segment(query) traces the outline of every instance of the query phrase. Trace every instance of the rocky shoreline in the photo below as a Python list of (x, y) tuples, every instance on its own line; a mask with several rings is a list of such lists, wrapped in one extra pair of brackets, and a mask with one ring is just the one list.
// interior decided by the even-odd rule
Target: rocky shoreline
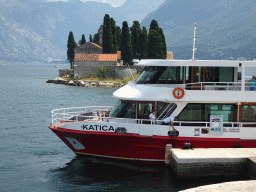
[(60, 77), (57, 78), (53, 80), (47, 80), (46, 83), (62, 84), (70, 86), (75, 86), (92, 87), (121, 87), (125, 85), (126, 84), (120, 83), (109, 82), (101, 81), (93, 81), (77, 80), (67, 80)]

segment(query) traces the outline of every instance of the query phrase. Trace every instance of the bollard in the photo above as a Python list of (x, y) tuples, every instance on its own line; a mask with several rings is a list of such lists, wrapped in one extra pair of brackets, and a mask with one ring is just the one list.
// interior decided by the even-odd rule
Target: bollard
[(165, 164), (170, 164), (170, 161), (171, 151), (170, 151), (172, 147), (172, 144), (167, 144), (165, 150)]

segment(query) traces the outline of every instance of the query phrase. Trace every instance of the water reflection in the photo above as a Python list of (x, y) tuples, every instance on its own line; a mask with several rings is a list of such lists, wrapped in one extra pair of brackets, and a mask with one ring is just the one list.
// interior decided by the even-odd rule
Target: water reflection
[(186, 178), (188, 179), (177, 178), (175, 174), (170, 167), (167, 166), (163, 167), (149, 166), (117, 161), (94, 158), (86, 158), (76, 157), (62, 168), (52, 170), (50, 174), (55, 178), (51, 179), (56, 182), (61, 183), (70, 189), (73, 186), (76, 190), (81, 191), (85, 190), (90, 191), (168, 191), (173, 192), (203, 185), (231, 181), (236, 179), (222, 177), (194, 178)]

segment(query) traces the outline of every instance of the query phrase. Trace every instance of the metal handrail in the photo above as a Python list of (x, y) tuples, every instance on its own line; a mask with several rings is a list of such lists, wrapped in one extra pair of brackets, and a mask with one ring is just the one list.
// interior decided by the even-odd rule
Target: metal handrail
[[(81, 107), (67, 108), (57, 109), (52, 111), (52, 125), (60, 123), (69, 123), (81, 121), (92, 122), (97, 121), (101, 122), (118, 123), (122, 122), (123, 123), (149, 124), (152, 125), (161, 125), (163, 121), (163, 120), (138, 119), (111, 117), (100, 116), (102, 111), (111, 111), (108, 109), (113, 109), (113, 106), (91, 106), (89, 107)], [(174, 121), (175, 126), (193, 126), (209, 128), (210, 126), (210, 122), (205, 122), (183, 121)], [(240, 128), (245, 126), (248, 127), (252, 125), (252, 127), (256, 126), (256, 122), (223, 122), (223, 127), (240, 127)], [(98, 110), (102, 110), (96, 115), (90, 115), (92, 116), (85, 115), (81, 115), (81, 114), (89, 112), (98, 111)], [(80, 111), (68, 111), (70, 110), (74, 110), (77, 109)], [(90, 111), (87, 110), (90, 109), (94, 109)], [(83, 120), (78, 120), (81, 119), (84, 118)]]
[[(188, 83), (184, 85), (186, 85), (185, 89), (191, 89), (193, 88), (199, 90), (216, 90), (239, 91), (241, 90), (242, 84), (241, 82), (196, 82), (194, 83)], [(249, 88), (250, 87), (249, 82), (246, 82), (245, 84), (245, 88)], [(212, 88), (210, 89), (205, 89), (207, 88)]]

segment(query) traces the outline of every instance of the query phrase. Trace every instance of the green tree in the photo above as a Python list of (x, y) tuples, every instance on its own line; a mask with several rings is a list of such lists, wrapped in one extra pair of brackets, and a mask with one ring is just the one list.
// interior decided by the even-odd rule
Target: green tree
[[(165, 59), (166, 57), (166, 51), (164, 51), (164, 49), (166, 50), (166, 44), (164, 48), (163, 41), (163, 37), (165, 36), (161, 36), (161, 27), (160, 29), (156, 20), (152, 20), (150, 26), (148, 38), (148, 58), (151, 59)], [(164, 41), (165, 43), (165, 38)]]
[(112, 17), (111, 19), (111, 24), (112, 38), (113, 41), (111, 53), (116, 53), (117, 51), (117, 42), (116, 27), (116, 23), (114, 19)]
[(162, 44), (163, 48), (162, 52), (163, 50), (163, 59), (166, 59), (167, 57), (167, 48), (166, 43), (165, 36), (163, 32), (162, 28), (159, 28), (160, 35), (162, 39)]
[(90, 38), (89, 36), (90, 42), (93, 42), (91, 34), (90, 33)]
[(121, 48), (121, 52), (122, 56), (121, 56), (124, 63), (131, 64), (132, 64), (132, 54), (131, 41), (131, 37), (129, 31), (129, 29), (127, 21), (125, 21), (123, 22), (122, 31), (122, 37)]
[(149, 32), (148, 39), (148, 58), (151, 59), (163, 59), (163, 51), (162, 38), (158, 31), (157, 31), (153, 29), (152, 28)]
[(118, 25), (116, 28), (117, 43), (117, 50), (120, 51), (121, 49), (122, 35), (122, 31), (120, 27)]
[(67, 59), (70, 63), (72, 69), (72, 65), (74, 62), (74, 50), (77, 46), (76, 42), (75, 42), (73, 33), (71, 30), (69, 33), (67, 45)]
[(157, 31), (159, 31), (159, 29), (158, 22), (156, 20), (152, 20), (150, 26), (150, 30), (153, 29)]
[(94, 34), (92, 42), (96, 44), (99, 44), (99, 33), (95, 33), (97, 34)]
[(79, 40), (79, 45), (82, 45), (86, 43), (85, 35), (83, 34), (82, 33), (82, 37), (80, 41)]
[(140, 25), (138, 21), (133, 21), (133, 25), (130, 29), (131, 33), (131, 40), (133, 55), (134, 59), (135, 58), (139, 57), (137, 56), (138, 50), (138, 44), (139, 38), (141, 31)]
[(113, 43), (112, 37), (111, 20), (108, 14), (106, 14), (104, 18), (103, 29), (103, 53), (112, 53)]
[(148, 36), (146, 27), (143, 27), (143, 29), (140, 34), (139, 36), (138, 47), (138, 59), (146, 59), (148, 56)]
[(103, 79), (107, 78), (106, 77), (106, 73), (110, 71), (111, 70), (107, 67), (105, 66), (101, 66), (97, 68), (98, 73), (99, 72)]

